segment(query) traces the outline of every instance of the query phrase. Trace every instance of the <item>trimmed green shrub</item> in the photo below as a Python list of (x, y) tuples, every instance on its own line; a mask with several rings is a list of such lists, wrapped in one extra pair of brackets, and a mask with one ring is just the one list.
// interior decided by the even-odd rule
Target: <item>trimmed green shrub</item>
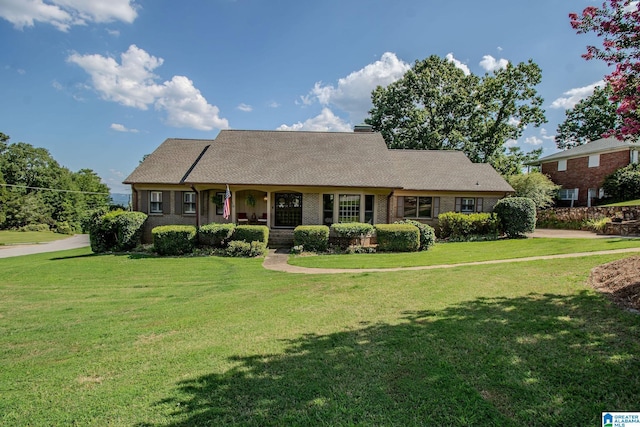
[(74, 234), (74, 230), (70, 225), (68, 222), (64, 221), (60, 222), (55, 223), (55, 232), (59, 234), (63, 234), (72, 235)]
[(135, 248), (140, 242), (143, 230), (143, 226), (148, 216), (141, 212), (132, 212), (119, 210), (108, 212), (104, 210), (97, 210), (88, 217), (84, 224), (84, 228), (89, 231), (91, 248), (93, 252), (98, 253), (112, 251), (125, 251)]
[(234, 233), (235, 228), (235, 224), (231, 223), (226, 223), (220, 224), (216, 223), (212, 223), (201, 226), (198, 231), (198, 240), (201, 245), (214, 247), (215, 248), (225, 248)]
[(379, 224), (375, 226), (378, 246), (376, 251), (385, 252), (409, 252), (418, 251), (420, 247), (420, 230), (415, 226), (411, 224)]
[(329, 241), (329, 227), (322, 225), (308, 225), (304, 226), (297, 226), (294, 230), (294, 246), (302, 246), (305, 251), (318, 252), (323, 252), (327, 250)]
[(374, 228), (371, 224), (356, 222), (349, 223), (338, 223), (332, 224), (330, 228), (332, 237), (330, 242), (342, 248), (345, 248), (351, 245), (358, 245), (362, 243), (362, 238), (373, 235)]
[(448, 212), (439, 214), (438, 221), (438, 237), (444, 239), (464, 240), (476, 236), (484, 236), (497, 237), (499, 230), (499, 225), (498, 218), (494, 215), (487, 213), (481, 213), (467, 214), (452, 212)]
[(434, 228), (426, 224), (421, 223), (421, 222), (409, 219), (397, 221), (396, 220), (395, 224), (410, 224), (415, 226), (419, 229), (420, 233), (420, 246), (419, 250), (423, 251), (428, 249), (435, 244), (436, 237)]
[(238, 240), (247, 242), (251, 242), (256, 241), (264, 243), (265, 245), (268, 244), (269, 232), (269, 227), (262, 225), (240, 225), (235, 228), (233, 235), (233, 240)]
[(195, 226), (187, 225), (167, 225), (154, 227), (152, 230), (153, 243), (155, 251), (162, 255), (179, 255), (192, 252), (195, 247), (195, 243), (197, 234)]
[(234, 240), (230, 241), (225, 251), (225, 255), (232, 257), (253, 257), (262, 256), (266, 255), (267, 251), (267, 247), (265, 243), (257, 241), (252, 241), (251, 243), (241, 240)]
[(508, 197), (500, 200), (494, 207), (494, 211), (498, 218), (500, 223), (500, 230), (510, 238), (525, 236), (523, 234), (535, 231), (536, 217), (536, 208), (535, 204), (531, 199), (522, 197)]

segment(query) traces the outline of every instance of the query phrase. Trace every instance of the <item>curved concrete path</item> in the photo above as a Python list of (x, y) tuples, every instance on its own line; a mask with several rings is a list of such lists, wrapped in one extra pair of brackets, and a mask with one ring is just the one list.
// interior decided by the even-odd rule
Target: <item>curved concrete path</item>
[(71, 237), (51, 242), (35, 244), (21, 245), (12, 245), (0, 246), (0, 258), (5, 258), (33, 254), (51, 252), (86, 247), (90, 245), (89, 236), (85, 234), (79, 234)]
[[(384, 268), (356, 269), (341, 269), (301, 267), (288, 264), (289, 253), (286, 251), (270, 250), (263, 263), (263, 268), (282, 272), (304, 274), (326, 274), (382, 272), (409, 271), (451, 268), (466, 266), (520, 262), (552, 259), (571, 258), (600, 255), (628, 253), (640, 252), (640, 247), (634, 248), (565, 254), (494, 260), (452, 264), (406, 267)], [(528, 236), (534, 238), (619, 238), (622, 236), (612, 236), (600, 235), (586, 231), (540, 229)]]

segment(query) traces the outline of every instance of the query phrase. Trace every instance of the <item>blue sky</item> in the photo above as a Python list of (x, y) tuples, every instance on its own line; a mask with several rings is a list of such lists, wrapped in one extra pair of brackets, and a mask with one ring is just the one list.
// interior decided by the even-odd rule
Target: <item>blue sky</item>
[(605, 64), (580, 58), (587, 44), (600, 44), (592, 35), (577, 35), (569, 25), (568, 14), (598, 3), (586, 0), (506, 0), (442, 2), (419, 0), (321, 0), (317, 1), (279, 0), (0, 0), (0, 131), (19, 141), (48, 149), (59, 163), (75, 171), (85, 167), (95, 170), (115, 193), (129, 191), (121, 182), (143, 158), (168, 137), (215, 138), (221, 128), (348, 131), (367, 116), (372, 88), (397, 80), (416, 61), (434, 54), (449, 58), (464, 69), (480, 76), (509, 61), (516, 63), (532, 59), (542, 68), (543, 80), (538, 87), (549, 122), (540, 128), (528, 128), (521, 140), (509, 142), (527, 151), (543, 146), (546, 155), (556, 151), (553, 136), (567, 109), (590, 94), (608, 71)]

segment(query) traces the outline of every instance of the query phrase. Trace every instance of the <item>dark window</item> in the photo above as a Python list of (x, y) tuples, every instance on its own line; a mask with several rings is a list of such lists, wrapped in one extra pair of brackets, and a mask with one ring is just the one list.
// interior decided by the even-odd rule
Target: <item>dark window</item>
[(334, 194), (323, 194), (323, 223), (329, 227), (333, 222), (334, 198)]

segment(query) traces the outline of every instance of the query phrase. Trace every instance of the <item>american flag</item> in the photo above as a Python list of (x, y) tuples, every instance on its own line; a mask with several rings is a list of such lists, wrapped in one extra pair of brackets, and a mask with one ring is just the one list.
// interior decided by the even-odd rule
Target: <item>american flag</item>
[(226, 187), (225, 197), (224, 195), (223, 217), (224, 219), (228, 219), (230, 216), (230, 204), (231, 194), (228, 185)]

